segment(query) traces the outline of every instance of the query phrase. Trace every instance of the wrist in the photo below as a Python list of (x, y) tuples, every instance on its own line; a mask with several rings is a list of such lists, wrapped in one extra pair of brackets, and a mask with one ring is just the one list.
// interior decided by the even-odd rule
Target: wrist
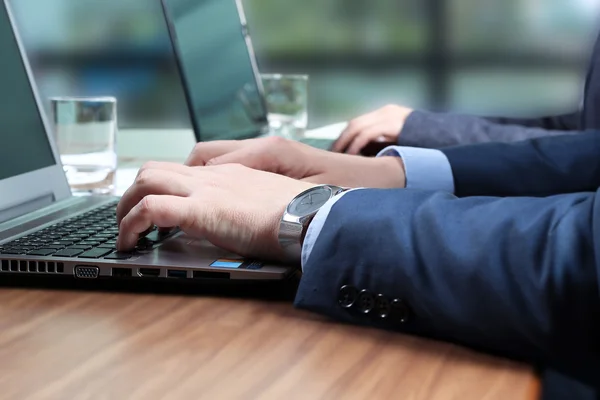
[(382, 179), (379, 186), (386, 188), (406, 188), (406, 176), (404, 163), (401, 157), (393, 156), (382, 156), (370, 160), (376, 165), (376, 172)]
[(310, 224), (321, 208), (330, 200), (345, 189), (340, 187), (331, 185), (318, 185), (306, 190), (294, 198), (288, 205), (282, 216), (279, 228), (278, 239), (285, 260), (293, 262), (300, 260), (303, 246)]

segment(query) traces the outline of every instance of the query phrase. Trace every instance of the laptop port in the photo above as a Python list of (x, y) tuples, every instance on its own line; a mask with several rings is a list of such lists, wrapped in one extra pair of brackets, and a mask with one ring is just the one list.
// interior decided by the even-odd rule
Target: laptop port
[(112, 268), (112, 276), (115, 277), (131, 277), (132, 275), (132, 269), (130, 268)]
[(168, 270), (167, 272), (167, 276), (170, 278), (187, 278), (187, 271), (183, 270)]
[(160, 274), (160, 269), (156, 268), (139, 268), (138, 273), (139, 277), (158, 277)]
[(74, 268), (74, 273), (77, 278), (90, 279), (97, 278), (99, 275), (99, 268), (96, 266), (89, 266), (79, 265)]

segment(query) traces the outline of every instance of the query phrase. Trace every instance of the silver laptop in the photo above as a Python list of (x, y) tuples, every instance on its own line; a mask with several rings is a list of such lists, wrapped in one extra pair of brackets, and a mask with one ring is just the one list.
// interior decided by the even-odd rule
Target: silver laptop
[[(269, 128), (263, 88), (247, 25), (244, 11), (240, 0), (161, 0), (163, 10), (168, 29), (194, 132), (197, 141), (223, 140), (227, 139), (236, 140), (257, 137), (268, 134)], [(312, 146), (329, 150), (334, 140), (309, 138), (300, 140)]]
[(84, 279), (157, 279), (165, 282), (176, 279), (278, 280), (288, 277), (296, 268), (243, 259), (217, 248), (202, 240), (195, 239), (177, 231), (164, 234), (155, 229), (139, 241), (135, 250), (127, 253), (117, 252), (114, 246), (118, 231), (115, 219), (115, 210), (118, 199), (111, 197), (76, 197), (72, 196), (39, 98), (25, 54), (14, 25), (9, 6), (5, 0), (0, 8), (0, 54), (2, 61), (0, 68), (0, 277), (18, 274), (73, 276)]

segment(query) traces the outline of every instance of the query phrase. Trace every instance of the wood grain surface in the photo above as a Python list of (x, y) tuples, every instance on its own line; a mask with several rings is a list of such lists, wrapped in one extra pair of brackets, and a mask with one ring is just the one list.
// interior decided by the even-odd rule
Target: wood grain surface
[(287, 302), (211, 297), (15, 289), (0, 289), (0, 399), (6, 399), (311, 399), (529, 399), (539, 396), (538, 380), (528, 367), (472, 352), (460, 347), (382, 331), (338, 324), (295, 309)]

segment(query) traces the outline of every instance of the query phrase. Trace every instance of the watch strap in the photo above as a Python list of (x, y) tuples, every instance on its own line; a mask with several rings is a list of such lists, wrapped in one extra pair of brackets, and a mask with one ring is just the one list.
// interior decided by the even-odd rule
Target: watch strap
[[(288, 216), (287, 207), (280, 223), (279, 236), (279, 243), (285, 255), (286, 260), (293, 262), (301, 259), (303, 241), (310, 223), (319, 210), (317, 210), (309, 215), (303, 217), (296, 220), (287, 220), (286, 217)], [(330, 199), (349, 189), (332, 185), (320, 185), (322, 186), (326, 186), (332, 189), (332, 193)], [(305, 191), (294, 198), (292, 202), (297, 198), (305, 194)]]

